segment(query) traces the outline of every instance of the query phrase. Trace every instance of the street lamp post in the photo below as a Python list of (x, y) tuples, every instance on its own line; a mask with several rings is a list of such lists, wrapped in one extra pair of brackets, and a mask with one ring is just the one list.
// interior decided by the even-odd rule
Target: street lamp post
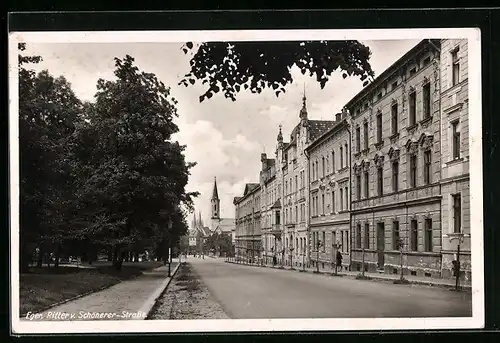
[(460, 287), (460, 271), (461, 273), (460, 259), (461, 245), (463, 242), (465, 237), (469, 237), (469, 235), (462, 233), (455, 233), (457, 234), (453, 234), (453, 236), (449, 236), (450, 242), (454, 241), (452, 240), (457, 240), (457, 255), (453, 267), (456, 279), (455, 280), (455, 290), (459, 291)]
[(167, 226), (169, 231), (168, 234), (168, 254), (169, 252), (168, 259), (168, 277), (171, 277), (171, 261), (172, 263), (171, 254), (171, 237), (172, 221), (170, 218)]
[(294, 269), (293, 264), (293, 253), (294, 249), (293, 245), (290, 245), (289, 249), (290, 253), (290, 265), (291, 269)]

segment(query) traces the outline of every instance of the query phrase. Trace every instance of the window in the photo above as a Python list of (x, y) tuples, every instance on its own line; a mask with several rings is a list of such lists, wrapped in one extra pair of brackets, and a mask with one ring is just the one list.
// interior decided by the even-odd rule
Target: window
[(377, 143), (381, 143), (382, 141), (382, 114), (380, 113), (378, 113), (376, 117), (377, 127)]
[(325, 196), (326, 195), (322, 194), (322, 213), (324, 216), (325, 212)]
[(340, 150), (340, 168), (342, 169), (344, 167), (343, 156), (343, 148), (341, 145)]
[(285, 194), (288, 194), (288, 181), (285, 181)]
[(415, 155), (411, 155), (410, 158), (410, 187), (416, 187), (417, 168), (417, 156)]
[(346, 167), (348, 166), (349, 160), (349, 150), (347, 142), (345, 145), (345, 159)]
[(409, 94), (409, 126), (412, 126), (416, 124), (416, 93), (414, 90), (413, 92)]
[(452, 52), (451, 51), (452, 65), (452, 86), (453, 86), (457, 85), (460, 81), (460, 65), (458, 55), (459, 50), (457, 49)]
[(411, 76), (415, 75), (417, 70), (416, 67), (412, 67), (414, 68), (410, 69), (410, 76)]
[(431, 97), (430, 87), (430, 83), (428, 81), (423, 87), (423, 119), (425, 119), (430, 118), (431, 114), (431, 101), (430, 97)]
[(391, 108), (391, 117), (392, 129), (392, 133), (393, 135), (397, 133), (398, 133), (398, 107), (397, 103), (394, 103)]
[(399, 163), (396, 161), (395, 160), (392, 164), (392, 187), (394, 192), (396, 192), (398, 191), (399, 181)]
[(460, 233), (461, 231), (461, 194), (459, 193), (454, 195), (453, 196), (453, 211), (454, 233)]
[(325, 167), (326, 169), (325, 164), (325, 159), (326, 158), (322, 157), (322, 174), (323, 178), (326, 174), (325, 171), (326, 171)]
[(369, 249), (370, 247), (369, 227), (369, 224), (367, 223), (365, 223), (364, 234), (364, 247), (365, 249)]
[(332, 207), (332, 213), (336, 211), (335, 200), (335, 191), (332, 191), (331, 199)]
[(369, 196), (369, 173), (367, 172), (364, 173), (365, 189), (365, 198), (368, 198)]
[(378, 194), (379, 196), (383, 195), (383, 167), (381, 166), (377, 168), (377, 182)]
[(356, 230), (356, 246), (357, 248), (361, 248), (361, 224), (358, 224)]
[(357, 175), (356, 176), (356, 192), (357, 200), (361, 200), (361, 175), (359, 174)]
[(424, 152), (424, 180), (425, 184), (430, 184), (431, 182), (431, 152), (432, 151), (428, 150)]
[(397, 88), (398, 84), (398, 82), (396, 81), (392, 83), (391, 89), (394, 90)]
[(399, 241), (400, 237), (399, 230), (399, 222), (397, 221), (393, 221), (393, 250), (399, 250)]
[(364, 127), (364, 148), (365, 150), (368, 149), (368, 142), (369, 138), (368, 133), (368, 123), (366, 122), (365, 121), (363, 125)]
[(378, 100), (382, 99), (382, 92), (380, 92), (379, 94), (378, 92), (377, 99)]
[(459, 159), (460, 157), (460, 132), (459, 121), (456, 121), (452, 123), (452, 143), (453, 155), (453, 159)]
[(432, 252), (433, 248), (432, 235), (432, 219), (428, 218), (426, 218), (424, 223), (425, 227), (424, 226), (425, 234), (424, 232), (425, 238), (425, 251), (428, 252)]
[(295, 206), (295, 221), (297, 224), (298, 220), (298, 206)]
[(336, 169), (335, 166), (335, 153), (336, 152), (332, 151), (332, 157), (331, 155), (332, 161), (332, 172), (334, 173)]
[(340, 211), (344, 210), (343, 209), (343, 189), (340, 189)]
[(326, 233), (324, 230), (322, 233), (322, 251), (325, 252), (326, 246)]
[(316, 177), (319, 178), (319, 164), (317, 160), (316, 162), (316, 167), (315, 165), (316, 169)]
[(356, 127), (356, 150), (358, 153), (361, 149), (360, 132), (360, 127)]
[(411, 234), (411, 250), (414, 251), (418, 251), (418, 224), (417, 220), (411, 220), (411, 226), (410, 224)]
[(296, 174), (295, 179), (295, 190), (297, 191), (299, 189), (298, 186), (298, 177)]
[(423, 65), (426, 66), (430, 63), (430, 58), (431, 60), (430, 56), (429, 56), (425, 58), (423, 62)]
[(346, 207), (345, 207), (348, 211), (349, 207), (349, 196), (348, 187), (345, 187), (345, 191)]

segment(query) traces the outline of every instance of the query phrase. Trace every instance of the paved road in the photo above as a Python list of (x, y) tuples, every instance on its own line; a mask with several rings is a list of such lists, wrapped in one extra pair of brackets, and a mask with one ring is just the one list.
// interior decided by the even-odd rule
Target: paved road
[(263, 268), (225, 263), (223, 259), (199, 259), (190, 257), (188, 260), (202, 279), (228, 316), (235, 319), (272, 318), (324, 318), (411, 317), (467, 317), (472, 315), (472, 298), (470, 293), (454, 292), (448, 290), (424, 286), (406, 285), (395, 285), (390, 283), (358, 280), (345, 277), (336, 277), (268, 268)]

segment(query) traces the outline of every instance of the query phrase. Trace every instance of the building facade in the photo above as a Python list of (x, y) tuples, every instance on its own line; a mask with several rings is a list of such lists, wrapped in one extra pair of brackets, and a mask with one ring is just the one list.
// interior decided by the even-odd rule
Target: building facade
[(276, 177), (276, 158), (269, 159), (265, 153), (261, 153), (261, 160), (260, 182), (261, 196), (261, 235), (262, 257), (266, 263), (272, 263), (275, 252), (281, 249), (279, 238), (280, 238), (281, 211), (280, 192), (281, 188)]
[(351, 100), (347, 105), (352, 115), (352, 159), (353, 187), (351, 224), (352, 268), (360, 270), (364, 254), (365, 269), (371, 271), (378, 269), (390, 273), (399, 273), (402, 256), (404, 271), (421, 276), (441, 276), (441, 209), (440, 176), (441, 136), (439, 105), (439, 41), (424, 40), (408, 52)]
[(278, 137), (277, 162), (277, 178), (282, 186), (282, 199), (281, 204), (282, 208), (281, 243), (280, 259), (284, 265), (299, 266), (310, 263), (310, 238), (309, 221), (310, 217), (309, 194), (309, 159), (305, 150), (309, 144), (335, 125), (335, 121), (315, 120), (309, 119), (306, 104), (306, 98), (305, 93), (302, 100), (302, 107), (299, 113), (299, 122), (291, 132), (289, 143), (284, 142), (281, 132), (281, 127)]
[(447, 39), (441, 41), (440, 80), (441, 106), (440, 110), (441, 122), (441, 168), (442, 216), (441, 220), (443, 233), (442, 252), (442, 271), (443, 277), (452, 277), (452, 261), (457, 259), (456, 252), (460, 241), (460, 261), (463, 277), (470, 280), (471, 276), (470, 257), (471, 252), (470, 239), (471, 230), (470, 223), (470, 208), (469, 151), (469, 143), (468, 120), (469, 116), (468, 105), (468, 51), (467, 40)]
[(248, 183), (245, 187), (244, 193), (242, 197), (234, 198), (235, 210), (235, 221), (236, 225), (235, 234), (235, 253), (237, 257), (251, 260), (255, 260), (261, 253), (261, 238), (260, 199), (261, 195), (260, 188), (260, 184), (256, 183)]
[(309, 200), (310, 206), (311, 262), (314, 267), (318, 262), (321, 268), (334, 268), (337, 252), (341, 252), (343, 257), (341, 269), (349, 269), (349, 254), (350, 218), (349, 214), (350, 202), (349, 196), (350, 192), (349, 144), (350, 140), (347, 113), (346, 111), (336, 114), (335, 126), (314, 141), (306, 148), (306, 152), (309, 157), (310, 185)]

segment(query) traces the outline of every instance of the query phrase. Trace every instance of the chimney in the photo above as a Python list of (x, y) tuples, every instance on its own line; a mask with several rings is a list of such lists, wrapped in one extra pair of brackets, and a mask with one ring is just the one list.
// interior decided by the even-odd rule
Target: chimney
[(341, 113), (337, 113), (335, 116), (335, 121), (337, 122), (341, 121), (342, 117), (341, 119)]

